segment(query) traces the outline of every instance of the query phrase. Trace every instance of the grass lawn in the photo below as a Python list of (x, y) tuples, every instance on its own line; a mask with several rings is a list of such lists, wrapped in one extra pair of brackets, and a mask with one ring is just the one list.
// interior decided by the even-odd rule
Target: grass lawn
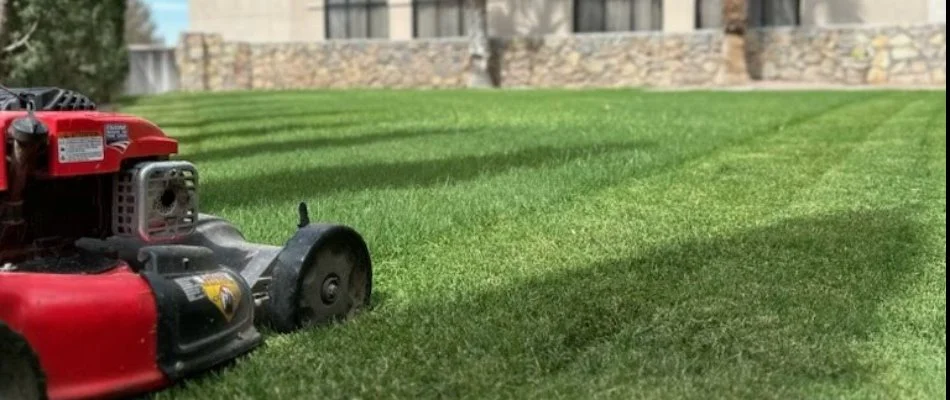
[(946, 351), (946, 119), (945, 92), (654, 93), (606, 90), (602, 91), (406, 92), (390, 91), (224, 93), (143, 98), (122, 110), (151, 118), (181, 140), (183, 154), (202, 170), (202, 209), (234, 220), (252, 240), (279, 244), (295, 230), (297, 201), (308, 201), (313, 219), (351, 224), (366, 236), (375, 261), (375, 309), (344, 325), (286, 335), (268, 335), (266, 345), (234, 365), (157, 394), (156, 399), (308, 398), (810, 398), (946, 398)]

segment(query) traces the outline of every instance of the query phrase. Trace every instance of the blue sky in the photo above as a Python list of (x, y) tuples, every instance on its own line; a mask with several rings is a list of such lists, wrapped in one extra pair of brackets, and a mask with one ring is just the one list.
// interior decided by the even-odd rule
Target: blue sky
[(180, 33), (188, 28), (188, 0), (144, 0), (147, 5), (151, 8), (153, 20), (157, 27), (158, 34), (164, 37), (167, 45), (176, 45)]

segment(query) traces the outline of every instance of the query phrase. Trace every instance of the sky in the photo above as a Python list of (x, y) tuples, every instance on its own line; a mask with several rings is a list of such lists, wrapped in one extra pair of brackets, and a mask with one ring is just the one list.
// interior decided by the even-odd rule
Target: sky
[(173, 45), (177, 44), (180, 33), (188, 28), (188, 0), (143, 0), (151, 9), (153, 20), (157, 27), (158, 34), (164, 37), (166, 45)]

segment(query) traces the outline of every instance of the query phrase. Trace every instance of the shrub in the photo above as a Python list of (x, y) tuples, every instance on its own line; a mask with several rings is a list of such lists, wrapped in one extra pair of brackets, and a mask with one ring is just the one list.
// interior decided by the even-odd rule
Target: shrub
[(128, 67), (128, 58), (124, 35), (124, 14), (127, 0), (7, 0), (3, 10), (3, 21), (0, 27), (0, 46), (4, 47), (0, 55), (0, 78), (7, 87), (44, 86), (57, 86), (80, 91), (101, 103), (111, 101), (124, 86)]

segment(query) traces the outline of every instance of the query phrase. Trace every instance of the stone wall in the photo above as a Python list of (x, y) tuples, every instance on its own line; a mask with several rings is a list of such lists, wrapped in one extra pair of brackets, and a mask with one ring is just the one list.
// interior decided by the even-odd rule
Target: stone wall
[[(224, 41), (214, 34), (187, 34), (179, 44), (178, 55), (182, 90), (221, 90), (244, 89), (383, 87), (396, 88), (444, 88), (465, 86), (468, 63), (468, 45), (465, 39), (446, 39), (403, 41), (337, 41), (305, 43), (255, 44)], [(493, 39), (493, 74), (500, 87), (599, 87), (699, 85), (710, 84), (718, 71), (722, 36), (719, 31), (699, 31), (688, 33), (607, 33), (566, 36)], [(946, 65), (945, 23), (909, 26), (810, 28), (774, 28), (751, 31), (748, 36), (748, 62), (751, 74), (758, 79), (816, 83), (861, 84), (922, 84), (945, 85)]]
[(924, 84), (945, 85), (946, 63), (946, 51), (945, 24), (935, 24), (900, 27), (851, 27), (831, 29), (777, 29), (757, 31), (750, 34), (748, 58), (752, 75), (757, 78), (771, 80), (855, 84)]
[(175, 53), (176, 61), (179, 72), (179, 88), (188, 91), (210, 90), (207, 80), (208, 71), (206, 65), (207, 56), (206, 51), (205, 40), (210, 40), (213, 35), (190, 34), (182, 36)]
[(373, 87), (407, 88), (412, 87), (453, 87), (464, 86), (469, 44), (465, 41), (455, 40), (451, 41), (404, 41), (396, 42), (374, 41), (347, 41), (318, 43), (262, 44), (252, 46), (249, 66), (252, 71), (252, 88), (285, 88), (317, 87), (324, 88)]
[(719, 64), (721, 37), (717, 32), (685, 34), (592, 34), (572, 36), (540, 38), (520, 38), (496, 41), (493, 45), (496, 65), (496, 77), (502, 86), (525, 87), (598, 87), (693, 85), (709, 82), (716, 74)]

